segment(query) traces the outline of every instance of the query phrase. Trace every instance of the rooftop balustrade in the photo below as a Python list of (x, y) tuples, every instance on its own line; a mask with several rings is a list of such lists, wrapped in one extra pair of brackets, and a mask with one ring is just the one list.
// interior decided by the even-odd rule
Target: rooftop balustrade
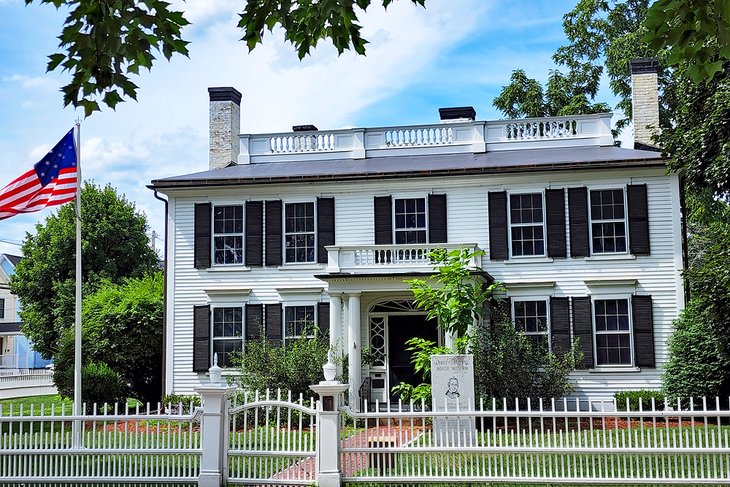
[(489, 121), (473, 121), (392, 127), (366, 128), (259, 134), (240, 134), (240, 147), (239, 164), (331, 159), (363, 159), (373, 157), (443, 153), (479, 153), (489, 151), (585, 146), (612, 145), (611, 124), (612, 113), (542, 118)]

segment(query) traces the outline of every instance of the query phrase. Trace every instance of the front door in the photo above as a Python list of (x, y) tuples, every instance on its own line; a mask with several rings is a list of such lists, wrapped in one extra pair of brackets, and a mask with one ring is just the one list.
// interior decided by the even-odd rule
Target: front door
[(389, 385), (391, 389), (399, 383), (404, 382), (415, 386), (424, 381), (421, 375), (416, 373), (411, 362), (412, 352), (407, 350), (408, 346), (405, 342), (411, 338), (418, 337), (433, 341), (438, 343), (438, 332), (435, 320), (427, 320), (425, 315), (419, 314), (390, 314), (388, 318), (388, 353)]

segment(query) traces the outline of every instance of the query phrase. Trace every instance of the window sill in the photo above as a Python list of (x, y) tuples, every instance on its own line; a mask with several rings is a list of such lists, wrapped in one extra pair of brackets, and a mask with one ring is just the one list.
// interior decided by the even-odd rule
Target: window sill
[(545, 263), (551, 263), (555, 260), (549, 257), (539, 256), (531, 257), (512, 257), (509, 259), (504, 261), (505, 264), (510, 265), (528, 264)]
[(247, 266), (243, 265), (221, 265), (217, 266), (208, 267), (207, 271), (212, 272), (246, 272), (251, 270), (251, 268)]
[(320, 270), (325, 268), (327, 264), (313, 263), (287, 263), (277, 267), (278, 270)]
[(607, 261), (630, 260), (636, 260), (636, 256), (632, 254), (599, 254), (595, 255), (592, 255), (584, 258), (584, 260), (589, 261)]
[(642, 371), (639, 367), (629, 366), (604, 366), (592, 368), (587, 370), (588, 373), (637, 373)]

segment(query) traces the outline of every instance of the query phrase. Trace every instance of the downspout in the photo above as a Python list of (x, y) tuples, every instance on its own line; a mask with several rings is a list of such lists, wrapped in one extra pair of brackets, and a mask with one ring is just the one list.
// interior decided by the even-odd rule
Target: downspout
[(167, 349), (166, 345), (167, 341), (167, 300), (168, 262), (168, 200), (165, 199), (159, 196), (157, 190), (153, 189), (155, 198), (161, 201), (165, 204), (165, 223), (164, 236), (165, 240), (163, 256), (163, 331), (162, 354), (162, 379), (161, 383), (162, 387), (161, 393), (161, 397), (164, 398), (166, 390), (166, 369)]

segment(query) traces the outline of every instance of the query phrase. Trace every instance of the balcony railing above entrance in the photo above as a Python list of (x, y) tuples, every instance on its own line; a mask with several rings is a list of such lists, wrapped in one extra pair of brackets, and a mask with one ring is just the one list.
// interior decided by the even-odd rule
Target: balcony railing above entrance
[[(436, 243), (434, 244), (381, 245), (333, 246), (326, 247), (328, 251), (328, 262), (327, 273), (386, 273), (407, 271), (412, 272), (429, 272), (433, 270), (433, 264), (430, 258), (431, 251), (438, 249), (452, 250), (466, 247), (473, 253), (480, 250), (476, 243), (450, 244)], [(475, 269), (481, 266), (481, 258), (475, 255), (470, 263), (469, 267)]]

